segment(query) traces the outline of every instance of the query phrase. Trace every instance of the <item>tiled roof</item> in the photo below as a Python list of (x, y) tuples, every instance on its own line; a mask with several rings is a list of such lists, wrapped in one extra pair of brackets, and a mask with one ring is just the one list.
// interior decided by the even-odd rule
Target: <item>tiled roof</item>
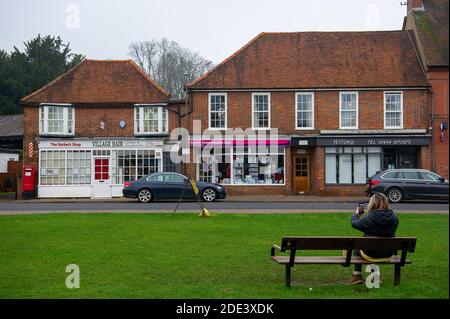
[(431, 66), (449, 66), (449, 0), (423, 0), (423, 4), (424, 10), (414, 10), (412, 13), (415, 23), (415, 30), (417, 33), (418, 41), (423, 53), (426, 65)]
[(378, 31), (376, 32), (306, 32), (284, 33), (261, 33), (246, 45), (206, 74), (189, 85), (190, 89), (250, 89), (254, 88), (269, 89), (312, 88), (351, 88), (374, 87), (404, 87), (427, 86), (427, 82), (410, 39), (406, 31)]
[(23, 125), (24, 125), (23, 114), (17, 114), (15, 115), (0, 115), (0, 138), (2, 137), (6, 137), (23, 136), (23, 130), (24, 132)]
[(151, 79), (131, 60), (95, 60), (85, 59), (80, 63), (40, 89), (22, 99), (21, 102), (25, 104), (30, 103), (143, 103), (148, 103), (167, 102), (169, 99), (169, 93), (159, 86), (155, 81)]

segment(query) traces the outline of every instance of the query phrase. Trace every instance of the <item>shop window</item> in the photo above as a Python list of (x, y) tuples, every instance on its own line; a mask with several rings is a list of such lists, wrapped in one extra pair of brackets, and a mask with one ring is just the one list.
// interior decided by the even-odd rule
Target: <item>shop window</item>
[(226, 129), (227, 124), (226, 121), (227, 113), (226, 115), (227, 109), (227, 98), (226, 94), (209, 94), (209, 129)]
[(270, 93), (255, 93), (251, 95), (253, 99), (252, 104), (253, 115), (252, 120), (254, 130), (255, 129), (265, 129), (270, 128)]
[(91, 151), (67, 151), (67, 185), (72, 185), (91, 184)]
[(43, 150), (40, 154), (40, 185), (64, 185), (66, 172), (65, 167), (65, 151), (47, 151)]
[(384, 103), (384, 118), (385, 122), (384, 124), (385, 128), (403, 128), (403, 96), (401, 92), (385, 92)]
[(138, 150), (137, 153), (137, 179), (141, 178), (142, 177), (159, 171), (159, 158), (156, 158), (156, 152), (153, 150)]
[(135, 106), (135, 134), (159, 134), (168, 132), (168, 128), (167, 113), (168, 111), (166, 107), (162, 106)]
[(179, 173), (180, 171), (180, 165), (175, 163), (171, 160), (171, 153), (169, 152), (163, 152), (163, 168), (164, 172), (174, 172)]
[(387, 147), (383, 149), (383, 161), (384, 169), (412, 168), (417, 168), (417, 147)]
[(314, 129), (314, 93), (296, 93), (296, 129)]
[(358, 129), (358, 92), (340, 92), (340, 129)]
[(285, 181), (284, 148), (276, 148), (276, 151), (269, 152), (267, 148), (233, 148), (224, 148), (220, 151), (205, 155), (201, 158), (197, 157), (198, 161), (197, 168), (198, 179), (202, 181), (214, 182), (223, 184), (244, 185), (284, 185)]
[(327, 147), (325, 150), (325, 180), (327, 184), (364, 184), (369, 176), (371, 176), (381, 169), (381, 148), (375, 147)]
[(122, 184), (127, 181), (132, 181), (159, 171), (160, 165), (160, 156), (153, 150), (120, 150), (112, 152), (112, 176), (114, 184)]
[(212, 182), (213, 180), (213, 171), (215, 170), (213, 166), (212, 160), (204, 159), (202, 163), (198, 163), (197, 165), (198, 175), (198, 180), (202, 182)]
[(210, 149), (205, 155), (205, 150), (203, 150), (203, 154), (197, 154), (197, 161), (199, 164), (197, 165), (198, 179), (201, 181), (218, 183), (223, 184), (232, 184), (231, 175), (231, 148), (219, 147)]
[(241, 154), (236, 154), (234, 157), (234, 184), (284, 184), (284, 155), (256, 154), (247, 155)]
[(50, 105), (44, 105), (39, 108), (40, 116), (40, 135), (74, 135), (74, 108), (70, 106)]

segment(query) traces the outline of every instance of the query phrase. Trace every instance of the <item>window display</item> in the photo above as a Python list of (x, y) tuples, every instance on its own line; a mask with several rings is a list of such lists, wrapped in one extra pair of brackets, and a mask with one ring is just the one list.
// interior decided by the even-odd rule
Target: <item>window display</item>
[(197, 154), (198, 163), (197, 166), (197, 175), (199, 180), (223, 184), (244, 185), (284, 185), (285, 181), (285, 177), (284, 148), (280, 147), (274, 152), (269, 152), (266, 147), (261, 150), (252, 149), (247, 147), (243, 148), (230, 147), (228, 148), (217, 149), (209, 154), (204, 154), (200, 161), (200, 154)]

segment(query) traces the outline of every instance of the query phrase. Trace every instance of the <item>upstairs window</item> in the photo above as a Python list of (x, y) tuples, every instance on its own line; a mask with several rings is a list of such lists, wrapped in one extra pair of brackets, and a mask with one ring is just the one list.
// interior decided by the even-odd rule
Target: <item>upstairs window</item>
[(340, 92), (340, 129), (358, 129), (358, 92)]
[(42, 105), (40, 108), (40, 135), (74, 135), (74, 109), (72, 106), (54, 105)]
[(227, 123), (227, 98), (226, 94), (209, 94), (209, 129), (226, 129)]
[(403, 128), (403, 97), (402, 92), (385, 92), (384, 97), (384, 124), (385, 128)]
[(251, 95), (253, 100), (252, 103), (252, 108), (253, 114), (252, 121), (254, 129), (266, 129), (270, 128), (270, 93), (255, 93)]
[(314, 93), (296, 93), (296, 129), (314, 129)]
[(145, 105), (141, 106), (135, 106), (135, 134), (159, 134), (168, 132), (168, 111), (166, 107), (162, 106), (150, 106)]

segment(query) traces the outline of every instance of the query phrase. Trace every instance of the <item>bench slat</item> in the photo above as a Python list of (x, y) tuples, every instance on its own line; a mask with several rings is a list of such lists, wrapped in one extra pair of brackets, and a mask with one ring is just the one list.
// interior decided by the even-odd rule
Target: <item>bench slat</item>
[(283, 237), (281, 246), (282, 250), (290, 250), (294, 243), (297, 250), (342, 250), (351, 248), (354, 250), (399, 250), (406, 249), (410, 252), (414, 252), (416, 241), (416, 237), (337, 237), (319, 236), (321, 237), (313, 236), (312, 237), (306, 236), (286, 236), (288, 237)]
[[(295, 259), (295, 264), (345, 264), (345, 257), (339, 256), (296, 256)], [(350, 264), (375, 264), (372, 262), (368, 261), (358, 256), (352, 256)], [(279, 264), (288, 264), (290, 256), (272, 256), (272, 259)], [(379, 264), (400, 264), (400, 256), (392, 256), (389, 261), (380, 263)], [(405, 264), (411, 264), (411, 260), (406, 260)]]

